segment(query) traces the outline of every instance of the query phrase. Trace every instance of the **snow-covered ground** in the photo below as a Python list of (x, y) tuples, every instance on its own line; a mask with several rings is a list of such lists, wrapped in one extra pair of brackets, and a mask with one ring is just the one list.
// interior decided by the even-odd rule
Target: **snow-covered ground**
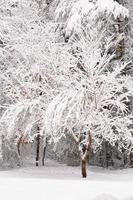
[(133, 169), (117, 170), (116, 171), (93, 167), (92, 166), (88, 168), (88, 175), (87, 179), (81, 178), (80, 171), (80, 167), (71, 167), (55, 163), (56, 162), (47, 161), (45, 167), (32, 167), (30, 166), (17, 169), (7, 170), (6, 171), (0, 170), (0, 200), (30, 200), (28, 199), (35, 200), (51, 200), (55, 199), (60, 200), (121, 200), (133, 200)]

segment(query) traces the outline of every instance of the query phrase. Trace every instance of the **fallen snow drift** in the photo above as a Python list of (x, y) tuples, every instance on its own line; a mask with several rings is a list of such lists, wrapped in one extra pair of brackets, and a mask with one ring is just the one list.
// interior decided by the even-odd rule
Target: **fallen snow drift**
[(83, 199), (90, 200), (133, 200), (133, 169), (117, 170), (116, 171), (112, 170), (106, 170), (101, 168), (91, 167), (88, 168), (88, 175), (87, 179), (81, 178), (80, 173), (80, 167), (69, 167), (67, 166), (49, 162), (46, 162), (46, 167), (27, 167), (5, 171), (0, 171), (0, 200), (8, 200), (12, 199), (17, 200), (25, 200), (29, 199), (36, 200), (34, 199), (45, 200), (51, 200), (55, 199), (62, 200), (79, 200)]

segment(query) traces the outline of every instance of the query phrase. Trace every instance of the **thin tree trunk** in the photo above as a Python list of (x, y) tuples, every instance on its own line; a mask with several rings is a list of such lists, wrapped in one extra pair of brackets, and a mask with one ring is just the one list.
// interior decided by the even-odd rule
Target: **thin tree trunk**
[(21, 145), (20, 140), (17, 145), (17, 148), (19, 156), (20, 156), (20, 143)]
[(130, 152), (129, 158), (130, 162), (130, 166), (133, 167), (133, 152)]
[(46, 147), (48, 146), (45, 146), (43, 150), (43, 151), (42, 164), (42, 166), (44, 166), (44, 162), (46, 153)]
[(36, 166), (40, 165), (39, 164), (39, 157), (40, 143), (40, 135), (37, 135), (36, 141), (37, 141), (36, 155)]
[(17, 148), (19, 156), (20, 156), (20, 148), (23, 136), (21, 136), (17, 142)]

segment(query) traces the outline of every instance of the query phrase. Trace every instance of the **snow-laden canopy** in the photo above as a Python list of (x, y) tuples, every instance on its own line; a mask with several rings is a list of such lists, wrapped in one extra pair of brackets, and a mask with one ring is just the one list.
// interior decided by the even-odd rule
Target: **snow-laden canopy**
[[(87, 93), (87, 91), (83, 89), (82, 91), (65, 91), (61, 93), (51, 101), (46, 111), (44, 121), (45, 131), (46, 137), (50, 136), (54, 143), (58, 142), (62, 138), (69, 134), (69, 135), (73, 134), (77, 135), (87, 128), (93, 128), (93, 151), (97, 151), (101, 146), (102, 141), (105, 140), (109, 142), (112, 146), (118, 145), (118, 148), (120, 151), (125, 149), (128, 150), (132, 147), (133, 141), (131, 131), (129, 127), (132, 123), (132, 115), (125, 114), (127, 108), (124, 106), (124, 102), (122, 102), (123, 97), (127, 94), (118, 96), (118, 97), (112, 98), (108, 96), (110, 92), (109, 90), (106, 92), (106, 86), (110, 87), (112, 86), (112, 92), (116, 86), (116, 82), (113, 86), (109, 82), (101, 86), (100, 91), (105, 87), (104, 91), (107, 95), (109, 99), (96, 99), (98, 102), (97, 108), (95, 107), (95, 98), (93, 101)], [(124, 112), (124, 114), (115, 114), (113, 117), (113, 109), (119, 110), (117, 112)], [(104, 108), (106, 106), (109, 108)], [(98, 97), (99, 93), (97, 96)]]
[(26, 101), (18, 103), (14, 105), (11, 105), (4, 113), (0, 120), (1, 133), (5, 138), (9, 140), (12, 138), (16, 139), (16, 141), (21, 137), (23, 137), (27, 139), (27, 141), (32, 141), (36, 135), (38, 133), (33, 130), (38, 126), (39, 126), (41, 135), (43, 134), (43, 130), (41, 130), (41, 127), (43, 127), (42, 120), (43, 122), (42, 115), (42, 111), (43, 113), (41, 101), (37, 100), (33, 100), (35, 101)]
[[(131, 148), (133, 143), (132, 138), (132, 130), (129, 128), (132, 123), (132, 114), (130, 113), (130, 109), (128, 105), (130, 101), (129, 97), (133, 94), (132, 81), (132, 77), (122, 74), (128, 64), (129, 63), (119, 62), (116, 64), (110, 63), (112, 56), (108, 54), (108, 48), (114, 45), (113, 42), (113, 38), (108, 38), (108, 42), (106, 44), (106, 48), (103, 54), (99, 44), (102, 42), (97, 39), (99, 41), (89, 41), (85, 39), (81, 42), (74, 43), (74, 48), (76, 45), (77, 49), (76, 57), (80, 64), (79, 67), (75, 64), (72, 69), (72, 71), (69, 67), (69, 62), (71, 63), (72, 56), (67, 56), (67, 63), (63, 68), (63, 62), (60, 66), (60, 71), (62, 68), (65, 75), (59, 74), (60, 79), (65, 78), (62, 83), (59, 94), (51, 101), (46, 110), (44, 121), (45, 128), (47, 136), (51, 136), (54, 141), (55, 142), (59, 141), (61, 137), (67, 134), (73, 134), (78, 135), (88, 123), (88, 128), (93, 127), (93, 150), (95, 151), (99, 149), (103, 140), (107, 141), (112, 145), (117, 145), (119, 150), (127, 149)], [(61, 56), (60, 59), (61, 62)]]
[(89, 23), (93, 20), (96, 22), (95, 20), (99, 19), (100, 16), (105, 16), (103, 17), (107, 18), (111, 15), (114, 19), (115, 20), (118, 18), (122, 18), (124, 19), (129, 17), (129, 10), (124, 7), (117, 2), (113, 0), (98, 0), (94, 1), (84, 0), (79, 0), (71, 1), (61, 0), (58, 5), (55, 11), (56, 16), (56, 20), (63, 24), (65, 32), (66, 37), (72, 36), (70, 35), (73, 33), (79, 33), (81, 30), (82, 24), (85, 23)]
[(45, 125), (45, 130), (48, 135), (51, 135), (53, 140), (56, 142), (63, 136), (65, 132), (72, 132), (74, 128), (78, 131), (78, 134), (86, 124), (90, 125), (89, 122), (90, 115), (89, 117), (88, 113), (91, 109), (88, 103), (88, 101), (89, 101), (91, 105), (91, 101), (90, 97), (87, 94), (85, 90), (80, 91), (68, 90), (70, 91), (65, 91), (60, 94), (56, 97), (53, 100), (49, 105), (45, 115), (44, 121)]
[[(56, 38), (55, 26), (50, 23), (45, 24), (42, 19), (38, 14), (36, 1), (29, 1), (23, 0), (14, 5), (7, 1), (3, 1), (4, 3), (0, 15), (2, 48), (0, 45), (1, 64), (0, 79), (2, 92), (10, 99), (10, 103), (5, 110), (0, 122), (4, 130), (2, 134), (8, 138), (23, 134), (26, 136), (32, 135), (32, 128), (39, 123), (43, 124), (42, 130), (46, 129), (46, 134), (51, 137), (57, 142), (65, 134), (75, 130), (79, 132), (84, 125), (88, 124), (94, 128), (94, 136), (95, 142), (94, 149), (97, 149), (104, 138), (114, 145), (119, 141), (119, 148), (128, 148), (132, 138), (131, 132), (128, 127), (131, 123), (131, 117), (128, 106), (129, 98), (133, 93), (132, 88), (132, 81), (130, 77), (125, 75), (121, 75), (122, 70), (126, 69), (126, 64), (122, 63), (117, 63), (117, 65), (110, 65), (110, 61), (112, 60), (115, 53), (115, 48), (124, 37), (118, 38), (118, 42), (113, 36), (109, 38), (101, 32), (93, 27), (87, 22), (93, 19), (95, 23), (97, 18), (102, 24), (101, 14), (106, 18), (111, 15), (116, 19), (120, 17), (124, 18), (128, 17), (128, 10), (113, 0), (99, 0), (95, 1), (83, 0), (76, 0), (72, 1), (60, 0), (56, 10), (56, 19), (64, 24), (66, 35), (70, 36), (73, 31), (77, 33), (84, 29), (84, 34), (80, 39), (79, 43), (71, 44), (65, 44)], [(87, 34), (90, 29), (93, 36), (89, 41)], [(89, 24), (89, 28), (87, 29), (83, 24)], [(46, 113), (42, 110), (46, 110)]]

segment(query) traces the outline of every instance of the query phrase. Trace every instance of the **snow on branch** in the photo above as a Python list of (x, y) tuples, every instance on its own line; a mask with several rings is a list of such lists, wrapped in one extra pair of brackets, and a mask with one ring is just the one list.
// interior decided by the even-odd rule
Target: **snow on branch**
[[(68, 63), (71, 62), (72, 57), (67, 56), (67, 61), (68, 67), (65, 65), (65, 75), (66, 81), (62, 83), (62, 88), (60, 88), (60, 93), (52, 100), (47, 109), (44, 120), (46, 132), (47, 135), (51, 136), (54, 142), (58, 142), (60, 138), (68, 134), (75, 134), (76, 138), (81, 131), (86, 127), (93, 128), (93, 150), (96, 151), (101, 147), (101, 144), (104, 139), (114, 146), (118, 143), (118, 148), (121, 152), (122, 149), (129, 149), (133, 146), (132, 131), (129, 126), (132, 124), (132, 114), (128, 104), (130, 100), (130, 96), (132, 95), (132, 81), (130, 76), (123, 75), (123, 71), (129, 63), (120, 62), (120, 61), (116, 64), (111, 61), (113, 57), (108, 52), (108, 48), (103, 51), (100, 47), (100, 41), (98, 42), (93, 40), (90, 42), (84, 38), (84, 42), (78, 41), (72, 45), (74, 50), (76, 46), (76, 52), (73, 57), (74, 60), (76, 56), (78, 66), (76, 63), (73, 66), (72, 72)], [(114, 39), (107, 38), (105, 47), (110, 48), (111, 44), (113, 45)], [(63, 63), (60, 67), (64, 70)], [(127, 79), (131, 83), (127, 85)], [(61, 74), (59, 74), (60, 78), (61, 81)], [(92, 48), (87, 48), (90, 46)]]
[(129, 13), (128, 9), (121, 5), (117, 2), (113, 0), (98, 0), (97, 3), (98, 8), (98, 12), (107, 13), (108, 15), (112, 14), (113, 15), (115, 19), (120, 18), (127, 18), (129, 17)]
[[(56, 11), (57, 18), (63, 19), (64, 26), (66, 33), (70, 36), (72, 32), (78, 30), (74, 43), (72, 41), (68, 44), (62, 42), (60, 38), (56, 36), (55, 28), (55, 24), (49, 23), (45, 24), (40, 19), (35, 8), (36, 4), (31, 1), (26, 5), (24, 2), (22, 8), (18, 7), (23, 10), (22, 17), (8, 3), (3, 8), (3, 13), (0, 20), (5, 22), (1, 24), (1, 38), (5, 37), (4, 46), (0, 46), (0, 61), (2, 64), (0, 70), (0, 80), (2, 93), (10, 100), (8, 106), (6, 106), (5, 111), (0, 120), (1, 131), (9, 139), (22, 134), (29, 138), (33, 138), (37, 134), (33, 130), (38, 124), (42, 135), (45, 131), (46, 137), (51, 137), (55, 143), (59, 141), (61, 137), (66, 136), (67, 133), (77, 137), (83, 129), (93, 128), (93, 147), (94, 151), (100, 148), (101, 143), (105, 139), (115, 146), (118, 141), (118, 147), (121, 151), (123, 148), (130, 149), (132, 145), (132, 131), (130, 128), (132, 121), (132, 114), (129, 107), (130, 101), (130, 97), (133, 93), (133, 82), (130, 75), (125, 75), (124, 70), (129, 63), (121, 62), (116, 63), (112, 61), (116, 53), (116, 47), (123, 38), (122, 34), (107, 36), (100, 22), (100, 30), (93, 21), (89, 24), (91, 17), (98, 18), (100, 14), (105, 15), (106, 19), (111, 14), (114, 18), (121, 17), (128, 17), (128, 11), (113, 0), (108, 0), (104, 1), (100, 0), (90, 2), (87, 0), (63, 1), (60, 2)], [(7, 18), (6, 7), (11, 8)], [(29, 12), (26, 11), (30, 8)], [(32, 6), (29, 6), (30, 2)]]
[(43, 112), (41, 108), (42, 104), (41, 101), (35, 100), (33, 101), (25, 101), (14, 105), (10, 105), (6, 110), (0, 120), (0, 126), (2, 131), (3, 129), (3, 134), (1, 130), (1, 132), (4, 136), (5, 138), (9, 140), (13, 138), (16, 139), (22, 137), (22, 136), (27, 138), (27, 141), (30, 140), (34, 139), (34, 134), (36, 134), (33, 130), (37, 125), (40, 126), (40, 131), (41, 133), (42, 119), (42, 112)]
[[(58, 6), (55, 11), (56, 19), (56, 21), (59, 21), (59, 23), (62, 23), (66, 37), (70, 37), (73, 33), (77, 33), (77, 34), (81, 32), (81, 28), (82, 24), (87, 23), (92, 24), (92, 27), (95, 23), (96, 25), (96, 21), (103, 16), (107, 19), (105, 20), (109, 20), (110, 18), (109, 16), (113, 16), (114, 20), (117, 20), (117, 18), (123, 18), (121, 19), (129, 18), (129, 10), (124, 7), (117, 2), (113, 0), (100, 0), (94, 1), (84, 0), (68, 1), (64, 0), (59, 2)], [(107, 22), (110, 23), (109, 21)]]

